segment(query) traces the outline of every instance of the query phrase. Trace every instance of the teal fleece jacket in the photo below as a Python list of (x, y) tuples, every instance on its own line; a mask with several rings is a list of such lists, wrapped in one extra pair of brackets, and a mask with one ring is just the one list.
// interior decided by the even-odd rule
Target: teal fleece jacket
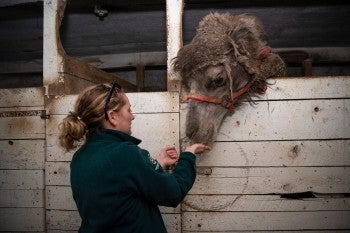
[(86, 143), (75, 153), (71, 162), (71, 184), (73, 195), (82, 221), (79, 233), (115, 232), (122, 233), (126, 232), (149, 233), (166, 232), (163, 220), (157, 205), (176, 207), (184, 198), (193, 185), (196, 176), (195, 165), (195, 155), (189, 152), (182, 152), (175, 168), (171, 173), (163, 171), (159, 164), (149, 154), (147, 150), (141, 149), (138, 145), (141, 140), (119, 131), (103, 129), (87, 137)]

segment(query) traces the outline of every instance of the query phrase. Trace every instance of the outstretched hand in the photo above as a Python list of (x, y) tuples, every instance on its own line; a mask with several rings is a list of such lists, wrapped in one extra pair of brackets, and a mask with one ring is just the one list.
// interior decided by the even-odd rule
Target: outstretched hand
[(193, 144), (189, 146), (186, 147), (185, 150), (186, 151), (190, 152), (194, 154), (200, 154), (206, 151), (208, 151), (212, 149), (208, 146), (204, 144), (198, 143), (197, 144)]

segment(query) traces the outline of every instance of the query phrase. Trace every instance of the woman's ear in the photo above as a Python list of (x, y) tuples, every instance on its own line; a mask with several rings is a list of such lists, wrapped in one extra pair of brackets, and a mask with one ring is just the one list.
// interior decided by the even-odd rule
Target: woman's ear
[(108, 118), (109, 123), (113, 126), (115, 127), (115, 125), (116, 127), (119, 120), (119, 114), (116, 112), (112, 110), (108, 110), (107, 112)]

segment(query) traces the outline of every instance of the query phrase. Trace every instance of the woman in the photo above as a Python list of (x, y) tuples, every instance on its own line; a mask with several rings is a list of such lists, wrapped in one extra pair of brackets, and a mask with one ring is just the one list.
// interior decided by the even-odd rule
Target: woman
[[(79, 96), (75, 105), (75, 110), (66, 117), (61, 124), (60, 144), (68, 151), (78, 147), (82, 141), (86, 142), (74, 153), (71, 165), (71, 185), (74, 199), (82, 220), (80, 232), (167, 232), (157, 205), (176, 207), (184, 198), (194, 183), (196, 174), (195, 167), (195, 154), (211, 149), (207, 146), (202, 144), (194, 144), (188, 147), (179, 156), (174, 147), (165, 147), (154, 160), (147, 151), (137, 146), (141, 141), (131, 135), (131, 122), (135, 118), (131, 111), (129, 100), (118, 84), (109, 85), (101, 84), (86, 89)], [(176, 165), (171, 172), (166, 172), (165, 168)]]

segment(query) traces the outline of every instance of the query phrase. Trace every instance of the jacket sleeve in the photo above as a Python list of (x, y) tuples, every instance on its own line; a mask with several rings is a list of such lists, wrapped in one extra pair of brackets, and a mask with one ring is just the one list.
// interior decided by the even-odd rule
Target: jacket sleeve
[(181, 153), (177, 164), (171, 173), (166, 172), (157, 166), (157, 162), (151, 158), (148, 151), (141, 149), (137, 146), (129, 146), (128, 150), (128, 155), (130, 159), (130, 166), (132, 167), (130, 177), (131, 181), (130, 184), (132, 189), (147, 200), (157, 205), (176, 207), (184, 198), (192, 187), (195, 181), (196, 175), (195, 162), (196, 158), (195, 155), (189, 152), (183, 152)]

